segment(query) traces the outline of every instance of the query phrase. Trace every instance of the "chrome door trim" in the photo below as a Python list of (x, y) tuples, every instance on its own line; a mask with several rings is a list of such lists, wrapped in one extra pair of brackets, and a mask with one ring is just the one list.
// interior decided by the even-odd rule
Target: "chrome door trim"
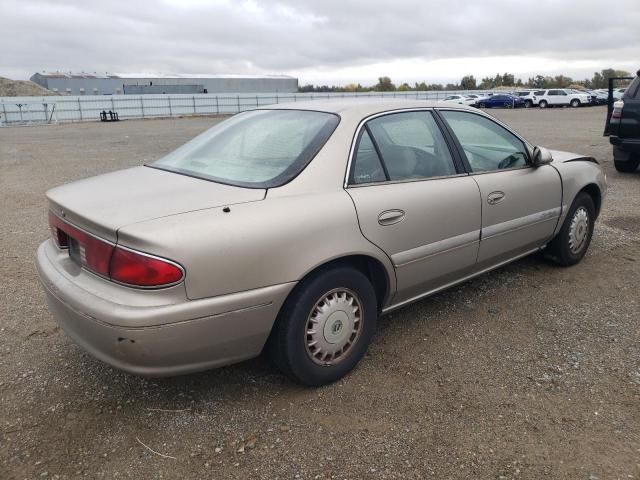
[(416, 296), (398, 303), (389, 306), (382, 309), (382, 314), (385, 314), (439, 292), (455, 285), (459, 284), (507, 264), (542, 249), (543, 245), (517, 255), (511, 258), (459, 279)]
[(482, 228), (482, 240), (484, 240), (505, 234), (544, 222), (553, 219), (559, 218), (562, 209), (561, 207), (558, 207), (521, 217)]
[(471, 232), (466, 233), (424, 245), (392, 255), (391, 257), (394, 267), (400, 268), (412, 263), (418, 262), (426, 259), (430, 257), (446, 253), (479, 242), (480, 238), (480, 230), (476, 230)]

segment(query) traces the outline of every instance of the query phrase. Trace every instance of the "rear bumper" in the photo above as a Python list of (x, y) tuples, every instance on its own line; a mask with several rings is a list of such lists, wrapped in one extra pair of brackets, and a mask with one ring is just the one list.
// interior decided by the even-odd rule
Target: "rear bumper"
[[(261, 352), (280, 308), (295, 283), (289, 283), (206, 299), (150, 306), (127, 306), (97, 296), (73, 281), (59, 269), (49, 250), (54, 248), (48, 240), (39, 247), (37, 255), (37, 267), (50, 309), (55, 319), (71, 339), (96, 358), (124, 371), (145, 376), (169, 376), (203, 370), (236, 362), (256, 356)], [(141, 290), (140, 295), (149, 293)]]
[(612, 135), (609, 138), (610, 142), (614, 147), (614, 151), (615, 153), (616, 147), (624, 151), (635, 152), (640, 152), (640, 139), (622, 138)]

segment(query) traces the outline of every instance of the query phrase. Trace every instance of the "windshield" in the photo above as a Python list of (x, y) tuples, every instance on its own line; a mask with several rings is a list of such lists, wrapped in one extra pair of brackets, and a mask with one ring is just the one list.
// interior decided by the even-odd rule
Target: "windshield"
[(313, 158), (331, 135), (339, 122), (338, 115), (321, 112), (297, 110), (255, 110), (238, 114), (203, 133), (171, 153), (148, 166), (232, 185), (257, 188), (271, 188), (285, 184), (300, 173)]

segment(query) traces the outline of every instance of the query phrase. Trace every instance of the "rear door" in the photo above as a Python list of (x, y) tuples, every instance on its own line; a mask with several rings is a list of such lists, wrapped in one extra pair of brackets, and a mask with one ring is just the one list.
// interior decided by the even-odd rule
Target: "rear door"
[(429, 292), (468, 274), (474, 267), (477, 256), (481, 225), (480, 194), (476, 182), (466, 174), (460, 161), (456, 162), (432, 112), (427, 110), (390, 113), (372, 118), (360, 127), (350, 169), (347, 192), (354, 201), (363, 235), (387, 253), (396, 269), (397, 289), (394, 303), (401, 303)]
[(470, 112), (442, 110), (440, 114), (449, 126), (463, 151), (470, 175), (479, 187), (482, 200), (482, 230), (477, 269), (480, 270), (516, 257), (540, 247), (550, 239), (554, 231), (561, 212), (562, 194), (560, 176), (553, 166), (546, 165), (535, 168), (531, 165), (526, 145), (519, 137), (488, 117)]

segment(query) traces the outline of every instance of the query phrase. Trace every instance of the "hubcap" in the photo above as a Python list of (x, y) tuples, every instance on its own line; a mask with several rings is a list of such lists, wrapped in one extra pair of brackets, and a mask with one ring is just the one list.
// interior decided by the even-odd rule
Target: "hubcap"
[(321, 365), (333, 365), (343, 360), (357, 340), (362, 330), (362, 307), (360, 301), (355, 293), (345, 288), (339, 288), (331, 291), (326, 294), (316, 303), (307, 319), (305, 341), (307, 353), (314, 362)]
[(587, 211), (584, 207), (580, 207), (575, 212), (570, 224), (569, 233), (569, 248), (571, 253), (575, 254), (581, 251), (585, 244), (588, 237), (589, 229), (589, 215)]

